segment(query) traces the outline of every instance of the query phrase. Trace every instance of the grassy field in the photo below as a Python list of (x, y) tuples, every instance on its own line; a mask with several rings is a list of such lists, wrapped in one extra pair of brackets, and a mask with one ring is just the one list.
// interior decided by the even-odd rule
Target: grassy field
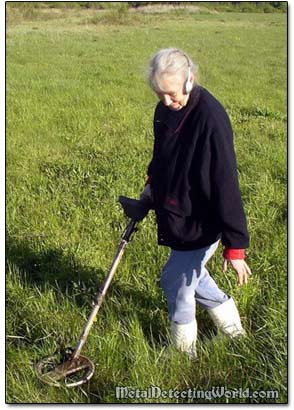
[[(64, 9), (20, 10), (7, 7), (6, 154), (6, 237), (7, 275), (6, 290), (7, 304), (6, 317), (7, 403), (152, 403), (266, 403), (287, 401), (287, 84), (286, 14), (265, 14), (190, 12), (178, 10), (162, 13), (129, 12), (125, 9), (98, 12), (94, 10)], [(71, 390), (53, 388), (39, 383), (33, 372), (33, 363), (61, 346), (75, 345), (91, 307), (91, 301), (106, 274), (127, 221), (117, 203), (118, 195), (138, 196), (144, 184), (146, 169), (152, 153), (152, 119), (156, 99), (144, 81), (148, 59), (157, 49), (170, 46), (182, 48), (199, 64), (201, 83), (221, 101), (230, 115), (234, 130), (240, 185), (251, 237), (248, 259), (253, 275), (249, 285), (238, 288), (234, 272), (221, 273), (221, 248), (209, 265), (209, 270), (221, 288), (236, 299), (248, 337), (239, 341), (213, 339), (213, 326), (206, 312), (198, 308), (197, 315), (199, 325), (198, 362), (192, 362), (169, 346), (166, 302), (159, 286), (160, 271), (168, 255), (168, 249), (157, 246), (154, 214), (150, 214), (141, 224), (126, 252), (85, 347), (84, 354), (93, 360), (96, 366), (95, 375), (87, 385)], [(279, 397), (275, 401), (264, 396), (253, 398), (199, 398), (115, 399), (115, 386), (127, 386), (143, 390), (151, 385), (166, 389), (185, 389), (209, 390), (214, 386), (224, 386), (227, 390), (278, 391)]]

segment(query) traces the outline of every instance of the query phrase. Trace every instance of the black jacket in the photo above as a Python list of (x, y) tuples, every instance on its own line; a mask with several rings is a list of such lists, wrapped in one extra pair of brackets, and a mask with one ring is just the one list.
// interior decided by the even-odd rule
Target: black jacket
[(221, 104), (204, 88), (198, 86), (193, 88), (186, 106), (178, 111), (172, 111), (160, 101), (156, 108), (154, 118), (154, 144), (153, 157), (147, 172), (150, 178), (158, 229), (158, 243), (179, 250), (190, 250), (207, 246), (221, 238), (223, 245), (228, 248), (244, 249), (249, 246), (249, 238), (238, 183), (235, 154), (233, 144), (233, 133), (229, 118)]

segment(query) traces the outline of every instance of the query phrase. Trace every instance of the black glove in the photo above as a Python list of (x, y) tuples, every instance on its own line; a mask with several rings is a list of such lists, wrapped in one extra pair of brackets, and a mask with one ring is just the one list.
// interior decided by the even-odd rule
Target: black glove
[(139, 200), (129, 198), (122, 196), (119, 197), (119, 201), (123, 208), (125, 215), (136, 221), (142, 220), (148, 214), (149, 210), (154, 208), (153, 203), (153, 197), (151, 189), (150, 184), (147, 184), (142, 192), (141, 192)]
[(133, 199), (123, 196), (119, 196), (119, 201), (123, 208), (125, 215), (132, 219), (136, 221), (139, 221), (145, 218), (145, 217), (148, 213), (150, 208), (144, 200), (140, 199), (141, 200)]

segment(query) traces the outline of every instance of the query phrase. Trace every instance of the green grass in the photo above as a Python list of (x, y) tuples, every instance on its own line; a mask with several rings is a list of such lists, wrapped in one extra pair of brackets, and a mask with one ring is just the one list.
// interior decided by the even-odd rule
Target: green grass
[[(7, 300), (6, 321), (7, 403), (115, 403), (115, 386), (128, 386), (141, 389), (154, 385), (161, 388), (210, 390), (213, 386), (224, 386), (228, 389), (279, 390), (278, 404), (287, 402), (287, 267), (286, 246), (287, 224), (287, 104), (286, 14), (222, 13), (215, 14), (179, 13), (149, 14), (112, 11), (98, 13), (92, 10), (64, 9), (55, 14), (46, 8), (24, 16), (20, 10), (9, 8), (7, 12), (7, 72), (6, 151), (7, 165), (6, 210)], [(167, 308), (159, 283), (159, 274), (168, 254), (168, 249), (157, 246), (155, 218), (152, 214), (145, 219), (128, 247), (83, 352), (95, 362), (96, 372), (89, 384), (72, 390), (56, 389), (40, 384), (33, 372), (33, 363), (43, 356), (52, 353), (57, 347), (75, 344), (91, 307), (91, 301), (107, 272), (127, 222), (116, 201), (119, 195), (137, 196), (144, 185), (146, 168), (152, 154), (152, 119), (156, 99), (145, 82), (146, 65), (150, 56), (158, 49), (169, 46), (181, 47), (199, 64), (201, 83), (221, 101), (229, 113), (234, 127), (240, 185), (251, 238), (248, 261), (253, 273), (250, 283), (240, 288), (233, 273), (221, 274), (221, 248), (209, 265), (209, 270), (222, 289), (236, 299), (248, 338), (241, 341), (212, 340), (213, 327), (207, 313), (198, 308), (197, 315), (199, 325), (198, 362), (192, 362), (169, 346)], [(198, 399), (193, 402), (234, 402), (269, 403), (269, 399), (223, 398), (210, 400)], [(186, 399), (140, 399), (145, 402), (190, 402)], [(125, 399), (118, 402), (140, 403), (139, 399)]]

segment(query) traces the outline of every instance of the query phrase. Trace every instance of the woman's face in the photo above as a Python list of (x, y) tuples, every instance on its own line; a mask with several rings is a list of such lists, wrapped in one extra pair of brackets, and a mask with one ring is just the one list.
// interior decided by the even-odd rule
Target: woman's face
[[(184, 85), (187, 79), (181, 75), (170, 75), (166, 74), (162, 76), (157, 82), (159, 86), (161, 91), (156, 93), (160, 99), (168, 108), (172, 110), (177, 111), (183, 108), (187, 103), (189, 98), (189, 94), (184, 94)], [(193, 78), (190, 79), (193, 80)]]

